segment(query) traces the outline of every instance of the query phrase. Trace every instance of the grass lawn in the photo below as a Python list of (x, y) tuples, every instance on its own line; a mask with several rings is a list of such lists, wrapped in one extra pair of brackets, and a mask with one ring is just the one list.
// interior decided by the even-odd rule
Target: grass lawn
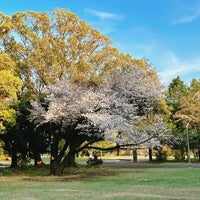
[(132, 168), (134, 169), (126, 168), (92, 167), (83, 167), (76, 169), (69, 169), (64, 176), (58, 177), (46, 176), (46, 169), (34, 170), (31, 175), (31, 170), (27, 170), (26, 173), (20, 174), (16, 172), (8, 176), (0, 176), (0, 200), (59, 200), (63, 199), (74, 200), (103, 200), (107, 199), (118, 200), (129, 200), (136, 199), (140, 200), (171, 199), (175, 200), (182, 199), (187, 200), (200, 199), (200, 169), (196, 168)]

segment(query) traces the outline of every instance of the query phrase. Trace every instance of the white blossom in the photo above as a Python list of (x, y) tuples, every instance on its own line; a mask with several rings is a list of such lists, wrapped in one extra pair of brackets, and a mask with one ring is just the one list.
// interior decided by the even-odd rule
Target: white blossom
[(99, 137), (103, 137), (121, 144), (146, 142), (150, 141), (156, 143), (157, 139), (153, 141), (154, 136), (166, 131), (164, 127), (165, 127), (161, 119), (156, 119), (154, 123), (143, 127), (142, 130), (138, 130), (135, 123), (145, 118), (140, 112), (140, 109), (144, 112), (151, 112), (153, 109), (151, 102), (157, 100), (155, 99), (161, 96), (159, 84), (148, 75), (148, 71), (138, 67), (134, 67), (124, 72), (120, 71), (108, 78), (106, 82), (98, 86), (86, 86), (72, 83), (67, 79), (60, 81), (56, 84), (49, 86), (49, 91), (44, 101), (47, 107), (46, 110), (40, 105), (38, 101), (32, 102), (33, 109), (32, 109), (30, 118), (35, 122), (42, 124), (48, 122), (52, 122), (59, 123), (63, 120), (63, 126), (66, 127), (74, 124), (74, 130), (78, 131), (82, 134), (85, 134), (89, 136), (95, 135)]

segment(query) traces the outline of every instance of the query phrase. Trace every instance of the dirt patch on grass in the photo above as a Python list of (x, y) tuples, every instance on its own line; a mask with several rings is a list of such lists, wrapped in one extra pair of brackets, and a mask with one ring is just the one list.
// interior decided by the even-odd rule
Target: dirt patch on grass
[(4, 175), (3, 172), (0, 176), (0, 180), (5, 179), (3, 178), (10, 179), (20, 179), (26, 181), (46, 182), (51, 181), (77, 181), (89, 179), (94, 179), (107, 176), (114, 176), (122, 172), (122, 170), (116, 168), (101, 166), (92, 166), (94, 167), (88, 166), (80, 166), (73, 168), (66, 168), (62, 176), (50, 176), (49, 173), (49, 166), (39, 166), (35, 167), (33, 166), (32, 167), (28, 167), (28, 168), (23, 170), (21, 169), (13, 169), (9, 168), (5, 169), (7, 174)]

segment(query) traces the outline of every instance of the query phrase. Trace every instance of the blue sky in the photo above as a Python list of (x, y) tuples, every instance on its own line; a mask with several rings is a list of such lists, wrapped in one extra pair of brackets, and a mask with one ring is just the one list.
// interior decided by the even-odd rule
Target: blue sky
[(161, 82), (166, 85), (174, 78), (179, 75), (184, 82), (189, 84), (192, 78), (200, 79), (200, 0), (0, 0), (0, 11), (8, 15), (12, 15), (13, 12), (30, 10), (39, 11), (52, 11), (55, 7), (68, 9), (78, 15), (80, 19), (84, 20), (102, 33), (108, 36), (113, 42), (113, 46), (125, 53), (129, 53), (133, 58), (147, 58), (152, 65), (156, 69), (159, 74)]

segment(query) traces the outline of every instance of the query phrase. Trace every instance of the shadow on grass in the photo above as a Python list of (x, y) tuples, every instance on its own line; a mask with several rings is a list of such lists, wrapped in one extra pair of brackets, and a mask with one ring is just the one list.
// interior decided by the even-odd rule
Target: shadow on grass
[(0, 177), (7, 177), (12, 178), (18, 177), (22, 179), (22, 180), (42, 182), (47, 182), (51, 180), (56, 181), (76, 181), (94, 179), (102, 177), (115, 176), (119, 174), (122, 170), (115, 168), (103, 166), (99, 166), (79, 165), (74, 168), (66, 168), (62, 176), (50, 176), (49, 173), (49, 165), (42, 165), (40, 166), (30, 166), (25, 169), (18, 168), (14, 169), (10, 168), (11, 167), (5, 168), (0, 168)]
[(148, 168), (200, 168), (200, 164), (199, 163), (195, 163), (189, 164), (186, 162), (171, 162), (173, 161), (165, 162), (141, 162), (135, 163), (131, 161), (125, 160), (121, 160), (118, 162), (108, 162), (103, 165), (97, 166), (82, 165), (78, 164), (78, 166), (74, 168), (66, 168), (62, 176), (50, 176), (49, 171), (50, 171), (49, 166), (50, 165), (33, 166), (29, 166), (24, 169), (20, 168), (13, 169), (9, 167), (6, 167), (0, 168), (0, 178), (3, 177), (9, 177), (11, 178), (18, 177), (24, 180), (44, 182), (46, 182), (50, 180), (57, 181), (75, 181), (95, 179), (103, 177), (117, 176), (118, 174), (126, 172), (126, 168), (133, 168), (137, 169)]

